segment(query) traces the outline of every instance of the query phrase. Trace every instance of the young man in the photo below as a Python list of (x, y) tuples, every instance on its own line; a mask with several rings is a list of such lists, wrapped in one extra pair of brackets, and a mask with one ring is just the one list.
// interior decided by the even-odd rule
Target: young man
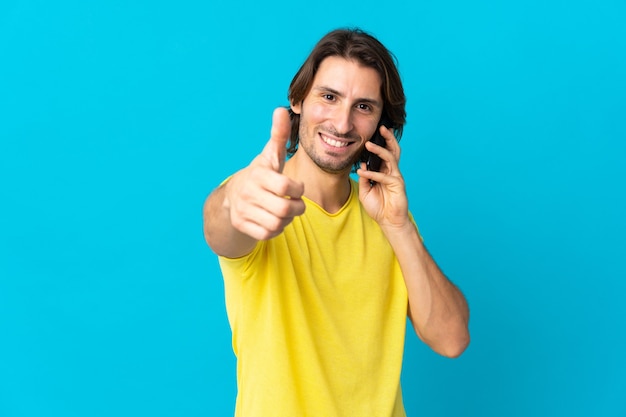
[[(271, 135), (261, 154), (214, 191), (204, 206), (204, 233), (208, 244), (218, 256), (225, 282), (227, 311), (233, 334), (233, 346), (237, 359), (238, 390), (235, 416), (386, 416), (404, 416), (400, 379), (407, 315), (419, 337), (438, 353), (452, 358), (461, 354), (469, 343), (467, 302), (461, 293), (442, 273), (425, 248), (409, 212), (404, 180), (399, 169), (400, 148), (395, 136), (400, 137), (405, 120), (405, 96), (393, 57), (379, 41), (361, 30), (334, 30), (321, 39), (292, 81), (289, 91), (290, 110), (279, 108), (274, 111)], [(364, 149), (382, 158), (380, 172), (368, 171), (362, 161)], [(368, 141), (377, 130), (385, 138), (385, 148)], [(391, 129), (378, 125), (383, 116), (390, 121)], [(350, 178), (353, 167), (357, 166), (358, 182)]]

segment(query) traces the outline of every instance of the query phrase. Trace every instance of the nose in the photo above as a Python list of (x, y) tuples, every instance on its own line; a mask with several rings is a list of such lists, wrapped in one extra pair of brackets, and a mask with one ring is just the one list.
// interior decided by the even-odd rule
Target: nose
[(333, 123), (336, 130), (338, 134), (348, 134), (353, 129), (352, 112), (352, 108), (348, 107), (337, 108), (334, 117)]

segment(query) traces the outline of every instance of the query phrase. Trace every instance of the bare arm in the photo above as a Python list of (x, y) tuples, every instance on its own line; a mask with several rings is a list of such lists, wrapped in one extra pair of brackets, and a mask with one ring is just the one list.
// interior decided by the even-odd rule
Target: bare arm
[(291, 222), (294, 217), (304, 212), (304, 203), (301, 199), (303, 192), (303, 185), (282, 174), (285, 158), (285, 145), (288, 139), (290, 125), (289, 116), (286, 109), (280, 108), (274, 112), (271, 136), (262, 152), (245, 168), (237, 172), (224, 184), (212, 192), (207, 199), (203, 207), (204, 235), (208, 245), (219, 255), (232, 258), (242, 256), (250, 252), (259, 240), (269, 239), (281, 233), (285, 226)]
[[(463, 352), (469, 343), (469, 311), (467, 303), (463, 295), (454, 284), (447, 279), (424, 246), (415, 226), (408, 215), (408, 200), (406, 194), (404, 181), (398, 167), (400, 148), (391, 131), (381, 127), (381, 132), (386, 139), (387, 150), (370, 143), (365, 144), (369, 150), (378, 154), (384, 162), (380, 173), (358, 170), (360, 178), (360, 198), (367, 211), (380, 225), (395, 253), (401, 267), (407, 288), (409, 301), (408, 315), (418, 336), (436, 352), (447, 357), (457, 357)], [(377, 183), (371, 188), (368, 180), (373, 180)]]
[(409, 308), (408, 315), (418, 336), (436, 352), (447, 357), (456, 357), (462, 354), (469, 343), (469, 311), (467, 303), (463, 295), (455, 285), (447, 279), (426, 249), (412, 222), (408, 222), (405, 226), (397, 229), (393, 228), (388, 228), (384, 231), (398, 259), (404, 276), (409, 298)]

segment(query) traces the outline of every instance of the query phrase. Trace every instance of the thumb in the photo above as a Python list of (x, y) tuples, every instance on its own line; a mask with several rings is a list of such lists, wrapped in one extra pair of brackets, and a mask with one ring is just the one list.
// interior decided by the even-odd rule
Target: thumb
[(282, 172), (286, 156), (286, 146), (289, 139), (291, 128), (291, 123), (289, 113), (286, 108), (281, 107), (275, 109), (273, 113), (271, 133), (270, 138), (265, 147), (262, 154), (266, 160), (270, 163), (273, 169), (278, 172)]

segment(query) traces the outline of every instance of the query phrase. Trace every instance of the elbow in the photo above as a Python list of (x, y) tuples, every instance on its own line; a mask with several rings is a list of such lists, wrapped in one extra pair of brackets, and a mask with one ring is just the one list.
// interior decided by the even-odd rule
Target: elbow
[(462, 320), (458, 320), (449, 326), (444, 333), (440, 333), (441, 337), (441, 351), (437, 351), (443, 356), (449, 358), (459, 358), (465, 351), (470, 343), (469, 321), (469, 317), (465, 316)]
[(447, 357), (452, 359), (460, 357), (465, 351), (469, 345), (470, 341), (469, 333), (468, 333), (462, 337), (460, 337), (456, 340), (447, 344), (439, 353), (443, 356)]
[(449, 358), (457, 358), (462, 355), (470, 344), (470, 336), (467, 324), (455, 326), (455, 329), (440, 329), (434, 333), (418, 328), (414, 323), (413, 328), (418, 337), (435, 352), (440, 355)]
[(226, 251), (223, 246), (224, 246), (220, 241), (218, 236), (216, 236), (218, 232), (211, 232), (206, 226), (204, 229), (204, 239), (207, 245), (215, 255), (222, 256), (226, 253)]
[(207, 219), (205, 218), (203, 222), (203, 234), (204, 240), (208, 247), (215, 252), (215, 240), (214, 236), (210, 231), (210, 230)]
[(417, 334), (423, 342), (424, 342), (436, 353), (444, 357), (453, 359), (461, 356), (469, 346), (470, 340), (469, 330), (468, 331), (467, 327), (451, 333), (440, 333), (436, 336), (427, 337), (416, 330)]
[(463, 331), (461, 331), (453, 337), (449, 338), (446, 342), (440, 345), (436, 352), (445, 357), (454, 359), (460, 357), (465, 351), (469, 345), (470, 339), (469, 331), (466, 329)]

